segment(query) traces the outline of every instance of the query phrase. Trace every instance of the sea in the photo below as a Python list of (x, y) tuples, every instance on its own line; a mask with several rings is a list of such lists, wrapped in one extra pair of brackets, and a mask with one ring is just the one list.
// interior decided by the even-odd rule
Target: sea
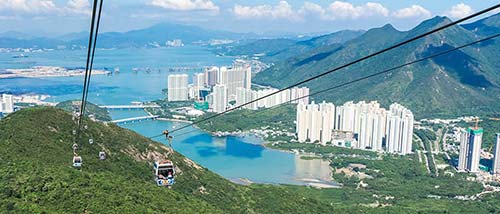
[[(96, 50), (94, 69), (106, 69), (111, 71), (111, 75), (92, 75), (89, 93), (89, 101), (101, 105), (124, 105), (133, 102), (143, 102), (165, 98), (162, 92), (167, 86), (167, 75), (174, 73), (184, 73), (191, 74), (202, 71), (204, 66), (218, 66), (231, 65), (235, 58), (229, 57), (217, 56), (206, 47), (198, 46), (186, 46), (173, 48), (154, 48), (100, 49)], [(298, 154), (270, 149), (263, 146), (264, 140), (251, 135), (242, 137), (238, 136), (217, 137), (196, 128), (191, 127), (185, 130), (190, 134), (174, 137), (173, 147), (176, 151), (193, 160), (205, 167), (234, 182), (249, 181), (257, 183), (280, 184), (307, 185), (312, 180), (322, 183), (335, 185), (330, 181), (331, 175), (331, 170), (328, 162), (319, 159), (311, 160), (302, 160)], [(83, 76), (75, 77), (24, 78), (0, 79), (0, 93), (6, 93), (18, 95), (25, 94), (38, 94), (51, 95), (47, 102), (59, 102), (72, 99), (81, 99)], [(27, 68), (35, 66), (57, 66), (71, 68), (78, 68), (85, 67), (86, 50), (53, 50), (49, 51), (22, 53), (29, 57), (21, 58), (13, 58), (21, 52), (0, 52), (0, 71), (12, 68)], [(185, 124), (177, 122), (154, 120), (120, 125), (147, 137), (157, 135), (166, 129), (171, 129)], [(146, 115), (143, 110), (111, 110), (110, 114), (113, 119), (120, 119)], [(166, 144), (166, 140), (161, 137), (153, 140)], [(119, 73), (113, 72), (118, 67)], [(185, 70), (174, 69), (170, 68), (182, 68)]]

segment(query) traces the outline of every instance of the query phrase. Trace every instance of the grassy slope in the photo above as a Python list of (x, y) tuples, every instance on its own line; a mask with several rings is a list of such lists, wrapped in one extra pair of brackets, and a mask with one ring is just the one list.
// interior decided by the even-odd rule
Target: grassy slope
[[(321, 202), (290, 193), (286, 187), (259, 185), (245, 186), (236, 185), (207, 170), (197, 166), (178, 153), (173, 153), (167, 148), (135, 133), (111, 124), (108, 126), (86, 120), (89, 128), (82, 139), (80, 153), (85, 161), (82, 170), (76, 170), (71, 167), (73, 137), (71, 133), (73, 128), (73, 123), (69, 114), (53, 108), (36, 108), (19, 111), (0, 121), (0, 209), (21, 212), (87, 212), (91, 213), (118, 212), (135, 213), (173, 211), (179, 213), (241, 213), (324, 212), (342, 207), (332, 207)], [(156, 187), (152, 179), (150, 162), (161, 157), (174, 161), (179, 170), (176, 184), (173, 190)], [(108, 160), (99, 162), (97, 153), (102, 150), (107, 151)], [(92, 145), (85, 143), (90, 136), (96, 142)]]

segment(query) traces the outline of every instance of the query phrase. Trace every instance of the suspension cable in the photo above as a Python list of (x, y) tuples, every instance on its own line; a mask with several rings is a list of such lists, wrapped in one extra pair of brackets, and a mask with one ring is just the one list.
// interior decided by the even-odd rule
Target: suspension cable
[(80, 113), (78, 121), (77, 136), (77, 142), (80, 138), (80, 136), (83, 122), (85, 115), (86, 104), (92, 71), (93, 65), (96, 46), (101, 17), (103, 2), (103, 0), (100, 1), (98, 15), (96, 24), (96, 17), (98, 0), (94, 0), (93, 4), (90, 31), (87, 56), (85, 71), (84, 82), (80, 107)]
[(78, 123), (78, 132), (80, 131), (84, 113), (84, 104), (87, 86), (89, 68), (91, 55), (92, 47), (92, 43), (94, 34), (95, 14), (96, 16), (97, 2), (99, 0), (94, 0), (92, 12), (91, 22), (89, 39), (88, 44), (88, 49), (86, 61), (86, 65), (85, 72), (83, 89), (82, 93), (82, 97), (80, 107), (80, 113)]
[(86, 90), (85, 95), (85, 101), (82, 103), (84, 104), (83, 109), (85, 110), (86, 108), (88, 96), (89, 88), (90, 90), (90, 85), (92, 74), (93, 65), (94, 61), (94, 57), (96, 48), (97, 41), (99, 30), (100, 23), (102, 11), (103, 3), (104, 0), (101, 0), (100, 3), (99, 10), (98, 14), (96, 27), (94, 41), (93, 40), (93, 45), (91, 57), (90, 66)]
[(366, 60), (404, 45), (420, 39), (432, 34), (440, 31), (463, 22), (491, 11), (496, 9), (500, 7), (500, 3), (493, 6), (480, 11), (455, 21), (449, 23), (422, 34), (416, 36), (404, 41), (378, 51), (348, 63), (340, 66), (328, 71), (301, 81), (279, 90), (264, 96), (252, 101), (239, 105), (234, 108), (223, 111), (214, 115), (181, 127), (175, 129), (170, 131), (170, 133), (176, 132), (183, 129), (220, 116), (250, 104), (264, 99), (288, 89), (295, 87), (337, 71), (344, 68), (348, 67)]
[[(260, 113), (268, 110), (277, 108), (282, 105), (289, 104), (302, 99), (327, 92), (336, 89), (350, 85), (361, 81), (393, 71), (407, 66), (428, 60), (437, 57), (445, 55), (450, 53), (464, 48), (470, 46), (489, 40), (494, 39), (500, 36), (500, 33), (490, 36), (459, 46), (434, 54), (406, 63), (397, 66), (375, 73), (353, 80), (330, 87), (307, 95), (292, 99), (286, 102), (277, 105), (270, 108), (266, 108), (258, 111), (256, 113)], [(176, 135), (176, 137), (182, 136), (199, 130), (193, 130)], [(149, 138), (156, 138), (164, 135), (157, 135)], [(207, 122), (205, 120), (201, 122)]]

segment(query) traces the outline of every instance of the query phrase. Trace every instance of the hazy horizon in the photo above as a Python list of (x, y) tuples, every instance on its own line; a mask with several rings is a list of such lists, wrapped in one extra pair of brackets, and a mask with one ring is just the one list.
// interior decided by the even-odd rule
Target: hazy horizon
[[(476, 1), (467, 0), (459, 2), (448, 0), (438, 2), (424, 1), (394, 2), (387, 0), (372, 2), (364, 0), (346, 1), (303, 1), (287, 0), (277, 1), (261, 0), (249, 2), (242, 1), (212, 0), (184, 0), (180, 1), (164, 0), (147, 0), (135, 1), (131, 0), (117, 1), (105, 1), (100, 32), (124, 32), (137, 29), (142, 29), (161, 23), (171, 23), (201, 27), (205, 29), (227, 31), (239, 33), (274, 34), (280, 35), (287, 34), (321, 34), (334, 32), (342, 30), (364, 30), (389, 24), (402, 31), (413, 28), (422, 21), (437, 16), (446, 16), (452, 19), (457, 19), (495, 4), (494, 0)], [(0, 29), (4, 32), (15, 31), (37, 36), (59, 36), (71, 33), (86, 32), (89, 24), (91, 4), (89, 0), (8, 0), (0, 3)], [(494, 14), (490, 13), (485, 16)]]

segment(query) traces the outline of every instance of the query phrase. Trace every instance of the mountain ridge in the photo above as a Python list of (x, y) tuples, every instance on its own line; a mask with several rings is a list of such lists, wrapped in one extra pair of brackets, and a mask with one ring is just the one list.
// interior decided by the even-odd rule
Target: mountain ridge
[[(318, 101), (325, 100), (332, 101), (338, 104), (352, 100), (378, 100), (384, 105), (388, 105), (393, 102), (399, 102), (413, 110), (418, 118), (440, 116), (459, 116), (476, 113), (499, 114), (497, 100), (499, 91), (500, 80), (498, 72), (499, 67), (495, 60), (488, 56), (495, 55), (500, 49), (498, 41), (493, 40), (486, 44), (480, 44), (454, 52), (453, 59), (440, 57), (415, 64), (384, 75), (375, 77), (357, 84), (313, 97)], [(321, 47), (306, 53), (289, 58), (258, 74), (254, 79), (258, 84), (274, 86), (280, 88), (318, 74), (380, 50), (384, 48), (428, 31), (451, 21), (445, 17), (435, 17), (423, 22), (409, 31), (399, 31), (390, 25), (372, 29), (339, 47)], [(362, 62), (319, 79), (310, 82), (304, 85), (311, 88), (311, 93), (317, 90), (321, 90), (333, 85), (351, 81), (355, 79), (427, 56), (434, 53), (479, 39), (474, 33), (460, 26), (453, 26), (449, 28)], [(471, 77), (480, 79), (476, 81), (467, 81)], [(322, 54), (328, 55), (321, 58), (316, 57)], [(309, 62), (305, 64), (299, 63), (304, 61)]]

